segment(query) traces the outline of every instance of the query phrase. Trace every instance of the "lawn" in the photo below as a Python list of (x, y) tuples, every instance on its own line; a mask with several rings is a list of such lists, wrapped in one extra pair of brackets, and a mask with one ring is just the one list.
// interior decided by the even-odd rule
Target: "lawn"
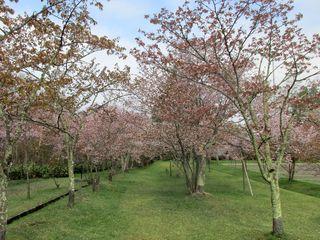
[[(31, 198), (27, 200), (27, 185), (26, 180), (17, 180), (9, 181), (8, 192), (8, 216), (10, 217), (28, 209), (36, 206), (41, 203), (45, 202), (64, 193), (68, 191), (69, 182), (68, 178), (60, 178), (56, 180), (61, 186), (57, 189), (53, 179), (31, 179), (31, 185), (30, 183), (31, 193)], [(80, 188), (80, 182), (76, 182), (76, 188)]]
[[(104, 178), (100, 192), (92, 193), (90, 188), (86, 188), (79, 191), (76, 196), (76, 206), (71, 210), (66, 208), (67, 198), (59, 201), (37, 212), (10, 224), (8, 228), (8, 240), (36, 240), (40, 239), (47, 240), (103, 239), (136, 240), (149, 240), (164, 239), (181, 240), (189, 239), (210, 240), (215, 239), (220, 240), (271, 239), (269, 233), (271, 229), (271, 212), (268, 186), (261, 181), (252, 181), (254, 192), (254, 198), (242, 192), (242, 180), (241, 175), (233, 175), (223, 171), (218, 168), (208, 173), (206, 191), (211, 194), (205, 197), (194, 197), (186, 195), (183, 177), (168, 177), (165, 169), (169, 167), (166, 162), (158, 162), (146, 169), (138, 169), (126, 174), (117, 175), (111, 185)], [(287, 190), (282, 190), (282, 197), (284, 217), (287, 239), (293, 240), (298, 239), (306, 240), (319, 239), (320, 233), (320, 227), (319, 198)]]
[[(284, 189), (316, 197), (320, 198), (320, 187), (319, 180), (317, 179), (310, 180), (306, 180), (306, 178), (310, 179), (310, 174), (305, 174), (303, 178), (297, 176), (296, 180), (291, 183), (288, 181), (287, 176), (282, 173), (280, 181), (280, 187)], [(230, 165), (230, 163), (223, 162), (214, 168), (221, 172), (227, 173), (238, 177), (242, 176), (241, 164), (234, 165)], [(264, 183), (264, 179), (261, 176), (256, 163), (252, 162), (248, 164), (249, 174), (250, 179)]]
[[(320, 185), (320, 176), (316, 174), (316, 171), (312, 167), (312, 163), (296, 163), (296, 166), (295, 179), (301, 181), (306, 182), (315, 183)], [(241, 169), (241, 162), (237, 161), (236, 162), (232, 161), (228, 161), (224, 160), (219, 162), (223, 164), (224, 165), (226, 165)], [(257, 162), (255, 161), (248, 161), (247, 165), (249, 170), (250, 170), (254, 172), (259, 172), (259, 168)], [(284, 168), (280, 168), (280, 177), (286, 179), (288, 178), (288, 174), (285, 170)]]

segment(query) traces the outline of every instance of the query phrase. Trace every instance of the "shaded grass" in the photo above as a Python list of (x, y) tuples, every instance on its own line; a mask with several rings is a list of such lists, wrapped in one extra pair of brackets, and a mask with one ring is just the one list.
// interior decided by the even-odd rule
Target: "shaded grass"
[[(19, 213), (26, 210), (36, 206), (41, 203), (45, 202), (64, 193), (68, 191), (69, 182), (68, 178), (60, 178), (56, 181), (61, 185), (57, 189), (53, 179), (31, 179), (31, 198), (27, 200), (27, 184), (26, 180), (19, 180), (9, 181), (8, 190), (8, 216), (10, 217)], [(76, 183), (76, 188), (80, 188), (80, 183)]]
[[(138, 240), (158, 240), (162, 239), (183, 240), (187, 239), (202, 240), (210, 239), (225, 240), (273, 239), (269, 233), (271, 229), (271, 215), (268, 185), (253, 180), (254, 198), (242, 192), (241, 177), (217, 170), (208, 173), (206, 191), (213, 194), (205, 197), (194, 197), (186, 195), (183, 177), (168, 177), (165, 170), (168, 166), (166, 162), (158, 162), (147, 169), (140, 169), (116, 176), (112, 185), (103, 180), (100, 192), (92, 193), (89, 188), (83, 189), (76, 194), (76, 206), (72, 209), (66, 209), (67, 199), (63, 199), (38, 212), (17, 221), (9, 226), (8, 239), (21, 240), (37, 240), (44, 239), (48, 240), (101, 239)], [(286, 239), (319, 239), (320, 233), (319, 227), (320, 221), (320, 215), (317, 211), (319, 204), (319, 199), (290, 191), (282, 190), (284, 213), (284, 218), (287, 235)]]
[[(296, 164), (296, 169), (294, 179), (300, 181), (305, 182), (309, 182), (320, 185), (320, 180), (319, 176), (316, 175), (316, 171), (312, 168), (313, 163), (307, 163), (299, 162), (297, 163)], [(239, 161), (227, 160), (223, 160), (219, 162), (226, 166), (235, 167), (241, 169), (241, 162)], [(257, 162), (253, 160), (247, 160), (247, 162), (248, 170), (256, 172), (259, 172), (259, 168)], [(288, 174), (286, 170), (282, 167), (280, 169), (280, 173), (279, 173), (281, 178), (288, 179)]]
[[(301, 180), (294, 180), (294, 181), (290, 183), (286, 178), (281, 178), (279, 181), (280, 187), (284, 189), (316, 197), (320, 198), (320, 184), (310, 182), (306, 182)], [(236, 176), (241, 177), (242, 175), (242, 170), (239, 168), (234, 167), (230, 165), (225, 165), (222, 164), (218, 165), (214, 165), (214, 166), (216, 170)], [(250, 177), (250, 179), (264, 183), (266, 181), (260, 176), (262, 175), (258, 172), (249, 170), (248, 173)]]

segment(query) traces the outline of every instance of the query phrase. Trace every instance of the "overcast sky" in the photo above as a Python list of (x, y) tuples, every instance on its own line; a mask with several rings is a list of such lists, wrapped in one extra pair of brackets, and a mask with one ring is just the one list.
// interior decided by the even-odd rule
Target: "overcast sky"
[[(129, 49), (135, 46), (135, 37), (139, 36), (138, 29), (150, 29), (150, 25), (147, 20), (144, 19), (144, 15), (158, 12), (163, 7), (170, 9), (174, 9), (181, 4), (184, 0), (112, 0), (109, 2), (103, 0), (101, 1), (105, 2), (103, 11), (93, 11), (94, 18), (98, 21), (98, 25), (94, 27), (94, 33), (101, 35), (105, 35), (112, 38), (119, 37), (121, 45)], [(304, 16), (301, 22), (302, 26), (307, 34), (320, 33), (320, 0), (295, 0), (295, 12), (301, 12)], [(20, 0), (20, 3), (14, 5), (17, 12), (21, 12), (26, 11), (30, 12), (41, 8), (40, 1), (34, 0)], [(113, 58), (107, 58), (102, 54), (95, 57), (104, 65), (111, 66), (117, 60)], [(129, 57), (125, 62), (132, 68), (133, 72), (136, 72), (136, 65), (133, 58)]]

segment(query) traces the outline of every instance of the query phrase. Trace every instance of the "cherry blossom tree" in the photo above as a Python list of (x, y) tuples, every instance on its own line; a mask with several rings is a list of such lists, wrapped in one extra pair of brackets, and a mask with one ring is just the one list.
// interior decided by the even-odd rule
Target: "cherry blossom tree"
[(106, 164), (109, 168), (109, 179), (111, 180), (115, 172), (119, 168), (122, 172), (126, 172), (135, 165), (140, 164), (140, 157), (143, 156), (153, 158), (157, 152), (153, 146), (153, 138), (150, 137), (150, 122), (149, 118), (140, 113), (127, 110), (116, 107), (108, 106), (104, 106), (103, 108), (99, 107), (91, 114), (86, 116), (86, 119), (79, 138), (79, 151), (83, 154), (87, 156), (87, 164), (100, 165)]
[[(0, 39), (1, 43), (0, 48), (1, 57), (0, 76), (0, 119), (6, 130), (6, 134), (4, 150), (5, 156), (1, 160), (0, 173), (1, 177), (0, 186), (1, 193), (0, 206), (0, 239), (5, 239), (7, 203), (6, 195), (7, 181), (6, 171), (8, 162), (11, 158), (13, 146), (21, 134), (21, 126), (26, 121), (31, 121), (32, 117), (28, 113), (30, 109), (39, 107), (46, 111), (55, 112), (57, 116), (61, 116), (60, 111), (62, 105), (65, 115), (67, 108), (71, 114), (77, 112), (81, 102), (84, 104), (100, 90), (93, 91), (98, 85), (102, 85), (102, 79), (122, 75), (121, 71), (98, 70), (95, 61), (85, 61), (92, 53), (103, 50), (108, 54), (119, 54), (123, 49), (118, 47), (115, 40), (104, 37), (99, 37), (91, 33), (91, 26), (97, 23), (90, 15), (89, 6), (93, 5), (102, 10), (102, 4), (95, 0), (81, 0), (77, 1), (61, 0), (43, 2), (43, 6), (39, 11), (35, 10), (33, 13), (16, 14), (9, 6), (8, 1), (0, 1), (0, 28), (1, 32)], [(59, 129), (64, 132), (69, 143), (71, 135), (68, 131), (66, 121), (63, 114), (63, 118), (59, 117), (55, 129)], [(70, 206), (72, 206), (73, 193), (72, 180), (72, 171), (70, 170)], [(36, 119), (35, 122), (52, 127), (52, 124)], [(87, 83), (85, 78), (89, 79)]]
[(146, 67), (144, 68), (140, 78), (136, 82), (136, 88), (141, 101), (148, 107), (152, 120), (158, 129), (160, 138), (159, 140), (166, 144), (172, 151), (175, 161), (181, 169), (186, 179), (186, 186), (189, 193), (194, 194), (204, 194), (205, 176), (206, 163), (208, 158), (208, 151), (215, 143), (218, 131), (232, 115), (232, 111), (230, 111), (230, 103), (223, 95), (216, 93), (212, 94), (202, 87), (196, 84), (181, 80), (179, 76), (155, 69)]
[[(261, 174), (270, 186), (270, 190), (273, 219), (273, 235), (282, 235), (284, 231), (281, 206), (279, 182), (279, 170), (288, 146), (288, 140), (295, 113), (291, 108), (290, 102), (297, 98), (295, 93), (300, 85), (320, 74), (319, 69), (315, 63), (319, 56), (319, 43), (320, 37), (316, 34), (310, 38), (306, 36), (297, 24), (303, 15), (299, 14), (292, 17), (293, 1), (257, 0), (234, 1), (228, 0), (216, 1), (198, 0), (193, 2), (187, 1), (174, 12), (165, 9), (149, 18), (151, 23), (159, 27), (155, 32), (142, 32), (147, 40), (138, 39), (139, 49), (133, 51), (142, 64), (150, 65), (181, 76), (191, 82), (195, 82), (221, 94), (228, 98), (238, 110), (250, 139)], [(271, 147), (272, 135), (271, 114), (275, 114), (279, 120), (278, 131), (280, 135), (277, 148), (273, 151)], [(262, 109), (260, 117), (253, 109), (253, 105), (259, 103)]]

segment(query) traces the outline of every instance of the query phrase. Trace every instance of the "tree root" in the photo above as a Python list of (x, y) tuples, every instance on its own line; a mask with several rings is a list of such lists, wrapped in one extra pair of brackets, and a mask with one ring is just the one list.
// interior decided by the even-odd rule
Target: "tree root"
[(197, 192), (191, 193), (191, 196), (197, 197), (201, 197), (204, 196), (202, 197), (209, 196), (214, 196), (210, 193), (209, 193), (202, 191), (204, 192)]

